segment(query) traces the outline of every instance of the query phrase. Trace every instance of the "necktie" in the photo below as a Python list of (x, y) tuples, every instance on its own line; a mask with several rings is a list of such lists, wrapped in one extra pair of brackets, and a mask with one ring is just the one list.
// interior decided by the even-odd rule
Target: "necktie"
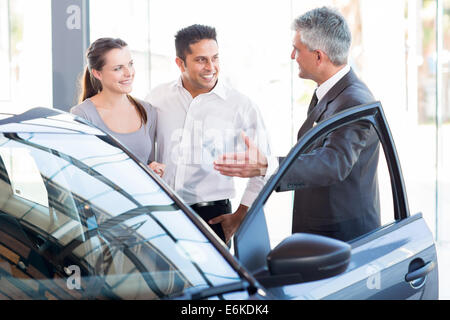
[(301, 136), (313, 126), (315, 120), (315, 116), (313, 115), (313, 111), (316, 105), (317, 105), (318, 99), (315, 90), (308, 109), (308, 114), (307, 118), (299, 130), (297, 138), (300, 139)]
[(310, 114), (313, 109), (316, 105), (318, 101), (318, 96), (317, 98), (316, 90), (315, 90), (309, 106), (308, 111), (308, 115)]

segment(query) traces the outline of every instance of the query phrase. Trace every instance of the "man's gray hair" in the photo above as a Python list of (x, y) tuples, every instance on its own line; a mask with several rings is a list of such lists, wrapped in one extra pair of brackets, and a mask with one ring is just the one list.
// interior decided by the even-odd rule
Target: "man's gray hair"
[(311, 10), (294, 20), (292, 28), (296, 31), (300, 31), (301, 41), (311, 50), (321, 50), (325, 52), (333, 64), (338, 66), (346, 64), (351, 43), (351, 32), (343, 16), (335, 10), (325, 7)]

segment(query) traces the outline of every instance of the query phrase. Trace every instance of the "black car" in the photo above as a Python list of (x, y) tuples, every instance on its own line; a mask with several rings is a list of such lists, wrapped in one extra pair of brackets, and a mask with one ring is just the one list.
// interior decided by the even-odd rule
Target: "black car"
[[(54, 109), (36, 108), (19, 115), (0, 114), (0, 299), (235, 299), (437, 299), (438, 286), (436, 253), (432, 235), (420, 214), (410, 216), (402, 175), (392, 138), (379, 102), (350, 109), (314, 127), (299, 141), (261, 192), (234, 238), (234, 256), (201, 218), (160, 179), (115, 139), (81, 119)], [(385, 152), (392, 189), (394, 220), (348, 243), (312, 234), (293, 234), (272, 249), (264, 211), (280, 177), (286, 173), (292, 160), (307, 149), (309, 144), (339, 127), (356, 121), (367, 121), (376, 129)]]

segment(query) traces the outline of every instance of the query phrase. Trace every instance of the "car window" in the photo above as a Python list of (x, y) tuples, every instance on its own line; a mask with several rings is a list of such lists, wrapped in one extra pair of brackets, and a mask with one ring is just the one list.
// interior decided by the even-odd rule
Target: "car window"
[(15, 196), (23, 198), (48, 207), (48, 195), (39, 171), (34, 162), (27, 149), (23, 148), (18, 148), (12, 149), (0, 148), (0, 155), (3, 160), (4, 165), (10, 180), (12, 191)]
[(319, 234), (349, 242), (395, 220), (389, 172), (383, 149), (375, 129), (369, 122), (359, 121), (324, 133), (309, 143), (299, 155), (297, 159), (287, 171), (279, 184), (278, 192), (273, 192), (266, 202), (264, 207), (272, 248), (294, 231)]
[(101, 137), (83, 134), (35, 134), (20, 133), (0, 135), (0, 298), (27, 299), (117, 298), (130, 299), (159, 299), (178, 294), (191, 287), (204, 288), (240, 281), (239, 275), (190, 219), (142, 168), (118, 148), (105, 142)]

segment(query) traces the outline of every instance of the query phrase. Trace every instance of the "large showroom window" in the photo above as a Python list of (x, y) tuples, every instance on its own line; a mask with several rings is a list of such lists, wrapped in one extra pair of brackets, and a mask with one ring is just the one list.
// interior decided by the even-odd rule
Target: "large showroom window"
[(30, 1), (22, 0), (0, 0), (0, 99), (0, 111), (5, 112), (22, 112), (35, 106), (52, 106), (52, 80), (51, 5), (51, 0)]
[(450, 156), (450, 60), (450, 0), (444, 1), (438, 1), (438, 6), (437, 10), (438, 18), (438, 22), (437, 53), (438, 61), (437, 65), (438, 85), (438, 98), (436, 123), (437, 131), (437, 140), (438, 146), (436, 155), (437, 161), (437, 167), (436, 182), (437, 190), (436, 194), (437, 208), (437, 236), (439, 240), (450, 241), (450, 218), (448, 213), (450, 212), (450, 200), (448, 196), (450, 192)]
[[(438, 79), (436, 66), (437, 46), (437, 0), (376, 1), (349, 0), (295, 1), (284, 2), (266, 1), (189, 1), (173, 1), (169, 2), (150, 0), (149, 5), (150, 81), (151, 87), (175, 79), (180, 74), (175, 64), (174, 35), (180, 28), (196, 23), (212, 25), (217, 28), (221, 63), (221, 77), (246, 94), (257, 103), (261, 111), (272, 142), (272, 152), (276, 155), (285, 155), (295, 142), (298, 128), (305, 118), (309, 100), (315, 87), (313, 81), (298, 79), (298, 66), (290, 60), (292, 38), (291, 21), (301, 13), (318, 6), (325, 5), (337, 7), (348, 20), (353, 36), (353, 41), (349, 63), (359, 76), (366, 82), (376, 98), (382, 102), (398, 148), (408, 190), (411, 212), (423, 212), (425, 219), (436, 236), (444, 237), (445, 222), (438, 233), (437, 220), (444, 220), (443, 213), (446, 205), (440, 192), (445, 192), (445, 181), (449, 175), (441, 168), (444, 160), (445, 119), (446, 109), (441, 107), (442, 121), (436, 116)], [(291, 219), (289, 211), (283, 211), (283, 219), (278, 216), (268, 217), (268, 225), (275, 229), (282, 238), (290, 232)], [(280, 196), (280, 203), (287, 204), (286, 200), (292, 200), (292, 194), (287, 193)], [(448, 33), (448, 22), (444, 19), (440, 29)], [(245, 186), (245, 180), (238, 184), (242, 191)], [(442, 9), (442, 16), (448, 18), (446, 11)], [(239, 197), (233, 200), (235, 205), (240, 201)], [(442, 101), (442, 106), (449, 105), (446, 101)], [(443, 42), (449, 44), (442, 35)]]
[(90, 0), (90, 38), (92, 42), (101, 37), (107, 37), (120, 38), (127, 43), (131, 51), (136, 72), (132, 93), (135, 97), (143, 99), (147, 93), (150, 87), (150, 76), (152, 68), (150, 64), (150, 51), (149, 26), (150, 28), (149, 9), (150, 1), (146, 0), (133, 0), (129, 1), (109, 0)]
[[(348, 20), (353, 36), (353, 41), (349, 63), (382, 103), (396, 143), (404, 174), (412, 214), (421, 211), (435, 236), (441, 240), (450, 240), (450, 217), (444, 213), (450, 210), (450, 199), (444, 196), (450, 189), (450, 168), (443, 164), (450, 163), (450, 97), (449, 92), (450, 0), (406, 0), (398, 1), (378, 0), (309, 0), (305, 1), (241, 0), (174, 0), (170, 1), (154, 0), (90, 0), (89, 5), (90, 41), (105, 36), (123, 38), (129, 45), (135, 61), (136, 73), (133, 96), (143, 99), (155, 85), (177, 79), (179, 71), (175, 64), (174, 35), (180, 28), (196, 23), (211, 25), (217, 28), (221, 63), (221, 79), (230, 83), (258, 104), (270, 136), (272, 153), (284, 156), (295, 143), (297, 131), (305, 117), (309, 100), (315, 87), (314, 82), (298, 79), (298, 67), (290, 58), (292, 39), (291, 22), (296, 16), (314, 7), (325, 5), (338, 8)], [(22, 0), (0, 0), (0, 111), (5, 112), (21, 112), (35, 106), (53, 106), (52, 69), (51, 0), (30, 1)], [(268, 217), (268, 224), (277, 227), (281, 238), (290, 231), (290, 215), (282, 219)], [(292, 193), (285, 193), (283, 203), (292, 202)], [(247, 185), (243, 180), (238, 183), (240, 191)], [(234, 207), (241, 200), (238, 196), (234, 201)]]

